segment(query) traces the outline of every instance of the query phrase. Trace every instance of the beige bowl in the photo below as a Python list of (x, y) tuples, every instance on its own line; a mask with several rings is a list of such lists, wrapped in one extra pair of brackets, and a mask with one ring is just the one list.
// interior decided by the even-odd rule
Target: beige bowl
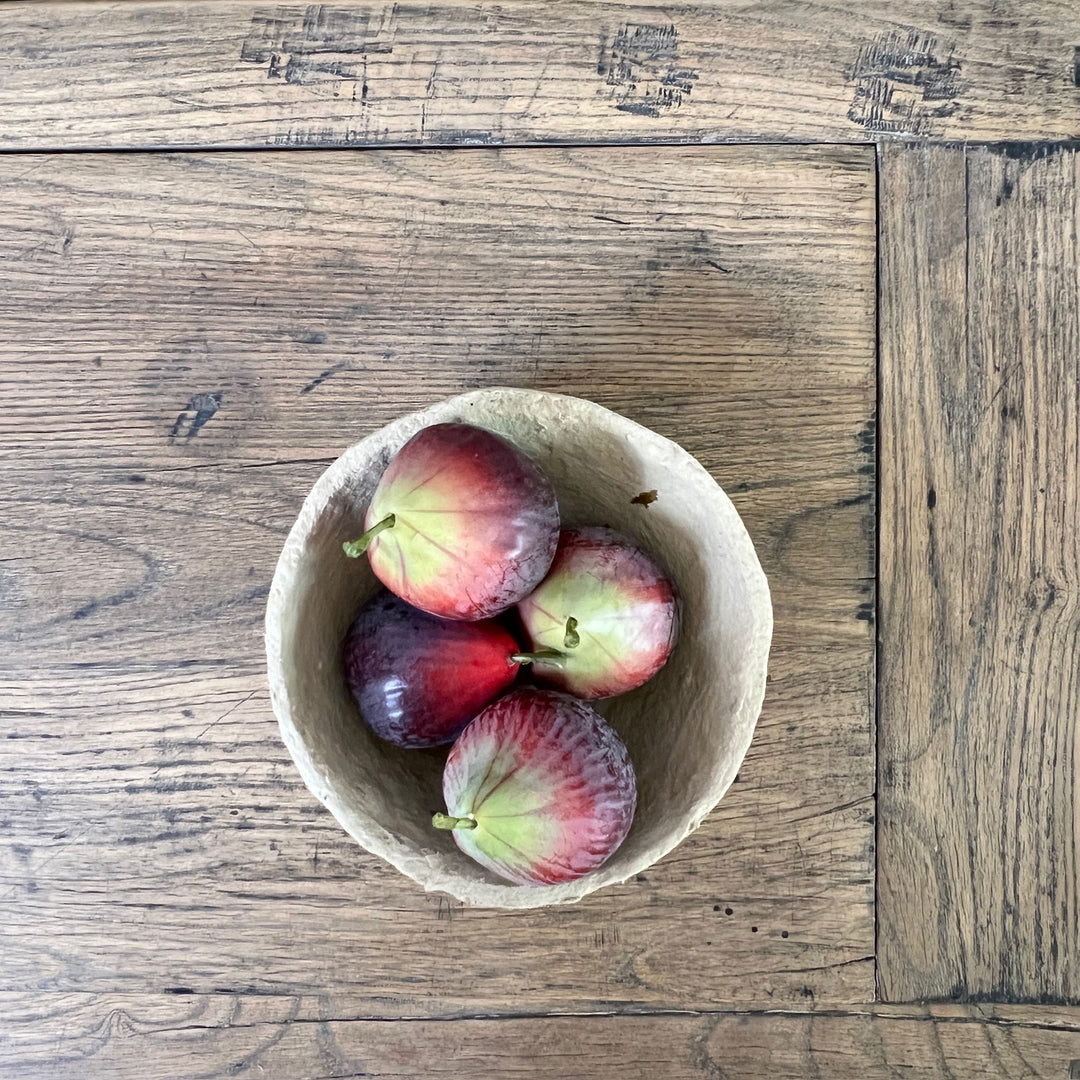
[[(768, 586), (748, 534), (728, 497), (699, 463), (672, 441), (586, 400), (525, 390), (495, 389), (464, 394), (400, 419), (351, 447), (323, 474), (307, 497), (279, 558), (266, 609), (266, 638), (271, 699), (285, 742), (307, 786), (359, 843), (423, 886), (474, 904), (507, 908), (526, 908), (568, 902), (641, 872), (679, 844), (718, 802), (734, 779), (752, 737), (764, 694), (772, 615)], [(667, 666), (641, 689), (598, 705), (624, 739), (636, 769), (639, 795), (635, 820), (627, 839), (607, 863), (574, 883), (530, 888), (501, 882), (459, 851), (449, 835), (430, 827), (431, 811), (442, 809), (441, 774), (446, 751), (400, 749), (378, 739), (365, 725), (343, 679), (342, 640), (357, 611), (379, 586), (366, 561), (345, 558), (341, 543), (360, 534), (365, 509), (388, 460), (419, 428), (446, 421), (466, 421), (506, 436), (543, 466), (556, 489), (564, 525), (603, 524), (625, 533), (661, 558), (675, 577), (681, 600), (681, 636)], [(655, 489), (659, 496), (649, 506), (631, 502), (637, 494)]]

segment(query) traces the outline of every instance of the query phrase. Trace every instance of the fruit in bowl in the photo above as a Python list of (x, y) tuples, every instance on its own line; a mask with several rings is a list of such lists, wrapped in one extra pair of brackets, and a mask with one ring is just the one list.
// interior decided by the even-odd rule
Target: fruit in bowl
[(635, 774), (627, 750), (617, 733), (587, 704), (563, 693), (523, 688), (498, 699), (467, 726), (449, 754), (443, 776), (443, 792), (448, 812), (434, 814), (433, 825), (450, 830), (460, 850), (503, 878), (521, 885), (555, 885), (572, 881), (599, 867), (619, 847), (631, 826), (636, 802)]
[(511, 685), (519, 667), (511, 658), (518, 650), (516, 641), (503, 625), (489, 620), (471, 622), (443, 620), (414, 608), (386, 591), (370, 601), (357, 616), (345, 640), (344, 653), (345, 674), (363, 718), (380, 737), (403, 748), (433, 747), (450, 742), (482, 708)]
[[(633, 768), (621, 739), (592, 708), (567, 694), (522, 689), (487, 705), (510, 686), (523, 664), (534, 664), (539, 677), (581, 698), (608, 697), (640, 686), (659, 671), (668, 658), (674, 638), (675, 596), (671, 583), (644, 552), (613, 530), (595, 527), (561, 531), (551, 552), (551, 528), (558, 520), (553, 488), (540, 468), (510, 443), (470, 424), (440, 424), (421, 430), (390, 462), (366, 510), (366, 534), (343, 547), (350, 558), (369, 552), (373, 569), (391, 590), (370, 600), (354, 621), (344, 643), (345, 675), (363, 718), (379, 737), (405, 749), (431, 747), (454, 741), (442, 780), (449, 812), (433, 814), (433, 827), (453, 830), (459, 848), (487, 869), (519, 885), (562, 885), (596, 869), (616, 850), (631, 826), (637, 794)], [(536, 651), (522, 654), (505, 625), (475, 616), (518, 592), (526, 581), (531, 584), (517, 611)], [(498, 476), (505, 486), (484, 487), (486, 480)]]
[(536, 655), (522, 652), (510, 630), (495, 620), (451, 621), (430, 615), (383, 591), (365, 605), (348, 631), (344, 646), (345, 676), (364, 720), (382, 739), (407, 749), (448, 744), (487, 704), (510, 687), (522, 666), (538, 660)]
[(549, 569), (558, 540), (559, 520), (557, 498), (543, 470), (509, 441), (492, 432), (464, 423), (439, 423), (422, 429), (398, 451), (381, 477), (366, 512), (363, 535), (343, 545), (352, 558), (367, 553), (373, 572), (390, 591), (425, 612), (448, 618), (475, 620), (492, 617), (512, 606), (534, 589)]
[(676, 636), (676, 597), (672, 582), (649, 555), (616, 531), (598, 526), (563, 530), (552, 567), (540, 585), (520, 603), (518, 608), (532, 651), (560, 652), (558, 657), (538, 659), (533, 669), (538, 679), (584, 699), (604, 698), (634, 690), (654, 676), (668, 660)]

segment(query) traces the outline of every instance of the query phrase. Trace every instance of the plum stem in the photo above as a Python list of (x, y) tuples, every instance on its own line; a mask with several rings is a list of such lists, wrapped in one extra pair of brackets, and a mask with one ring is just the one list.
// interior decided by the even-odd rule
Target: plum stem
[(343, 548), (347, 556), (351, 558), (357, 558), (366, 552), (371, 542), (378, 534), (387, 529), (393, 528), (396, 523), (395, 513), (390, 513), (362, 534), (358, 539), (344, 543)]
[(580, 636), (577, 630), (578, 622), (573, 616), (567, 618), (566, 622), (564, 640), (564, 648), (571, 649), (577, 648), (580, 643)]
[(432, 817), (432, 824), (435, 828), (447, 830), (460, 829), (474, 829), (478, 826), (475, 819), (470, 817), (457, 817), (439, 812), (435, 812)]
[(512, 654), (509, 659), (513, 662), (522, 665), (529, 665), (539, 661), (556, 661), (566, 659), (565, 654), (552, 648), (544, 648), (531, 652), (525, 652)]

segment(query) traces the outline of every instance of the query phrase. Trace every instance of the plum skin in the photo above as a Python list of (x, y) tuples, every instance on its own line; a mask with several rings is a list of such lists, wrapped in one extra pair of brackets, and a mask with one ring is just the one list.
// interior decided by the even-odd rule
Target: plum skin
[(633, 820), (637, 797), (636, 776), (625, 745), (614, 730), (587, 703), (555, 691), (526, 688), (511, 691), (487, 707), (466, 727), (449, 753), (443, 776), (443, 792), (449, 814), (467, 827), (453, 829), (454, 840), (462, 851), (501, 877), (520, 885), (555, 885), (572, 881), (600, 867), (624, 841)]
[(347, 683), (365, 721), (380, 738), (404, 748), (421, 748), (451, 743), (466, 724), (514, 681), (520, 665), (510, 658), (517, 652), (517, 643), (508, 630), (492, 621), (464, 622), (441, 619), (418, 610), (388, 592), (381, 592), (361, 610), (347, 634), (342, 652)]
[[(539, 661), (532, 667), (537, 680), (588, 700), (614, 696), (635, 689), (653, 677), (666, 664), (678, 634), (677, 597), (672, 580), (651, 558), (621, 533), (600, 526), (563, 530), (551, 569), (538, 588), (517, 606), (531, 649), (552, 648), (565, 652), (560, 663)], [(567, 619), (574, 618), (577, 646), (566, 648)]]
[(463, 423), (442, 423), (422, 429), (392, 458), (375, 490), (363, 524), (367, 531), (393, 513), (395, 523), (372, 539), (367, 553), (374, 573), (387, 588), (419, 609), (446, 618), (474, 620), (490, 618), (513, 606), (537, 586), (549, 569), (558, 543), (559, 517), (556, 495), (541, 467), (511, 443), (490, 431)]

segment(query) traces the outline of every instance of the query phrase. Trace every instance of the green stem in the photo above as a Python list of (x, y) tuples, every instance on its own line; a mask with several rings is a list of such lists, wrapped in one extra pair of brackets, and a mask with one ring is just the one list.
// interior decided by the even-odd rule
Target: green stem
[(580, 643), (580, 636), (577, 630), (578, 622), (575, 617), (568, 617), (565, 628), (564, 643), (564, 648), (571, 649), (577, 648)]
[(393, 528), (396, 523), (395, 514), (390, 513), (362, 534), (358, 539), (344, 543), (343, 548), (347, 556), (351, 558), (357, 558), (366, 552), (372, 540), (380, 533), (387, 529)]
[(566, 658), (565, 654), (552, 648), (544, 648), (533, 652), (515, 653), (510, 656), (510, 661), (523, 665), (528, 665), (538, 661), (560, 661)]
[(432, 824), (435, 828), (447, 830), (460, 829), (475, 829), (477, 825), (476, 819), (469, 817), (457, 817), (439, 812), (433, 814), (432, 819)]

